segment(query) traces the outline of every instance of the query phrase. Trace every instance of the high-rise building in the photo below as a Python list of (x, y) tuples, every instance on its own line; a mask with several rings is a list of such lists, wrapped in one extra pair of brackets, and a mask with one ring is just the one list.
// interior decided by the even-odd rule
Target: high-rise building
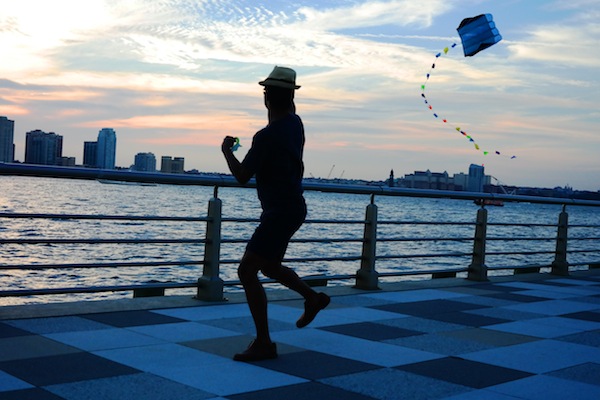
[(58, 160), (62, 157), (62, 151), (63, 137), (54, 133), (54, 132), (47, 133), (40, 130), (35, 130), (26, 133), (25, 159), (25, 163), (33, 164), (52, 165), (57, 165)]
[(184, 173), (184, 157), (175, 157), (173, 158), (169, 156), (161, 156), (161, 172), (170, 173)]
[(96, 167), (103, 169), (115, 169), (116, 147), (116, 134), (114, 130), (110, 128), (104, 128), (99, 131), (97, 145), (97, 160)]
[(484, 174), (484, 167), (480, 165), (471, 164), (469, 168), (469, 174), (467, 184), (467, 190), (470, 192), (483, 192), (484, 180), (485, 175)]
[(97, 166), (97, 148), (98, 142), (85, 141), (84, 144), (83, 164), (85, 167), (94, 168)]
[(136, 154), (134, 164), (134, 171), (139, 171), (156, 172), (156, 158), (153, 153), (149, 152), (150, 153), (140, 153)]
[(14, 162), (14, 121), (8, 119), (7, 117), (1, 116), (0, 119), (0, 162)]
[(182, 157), (174, 157), (171, 166), (171, 172), (174, 173), (179, 173), (183, 174), (184, 172), (184, 158)]

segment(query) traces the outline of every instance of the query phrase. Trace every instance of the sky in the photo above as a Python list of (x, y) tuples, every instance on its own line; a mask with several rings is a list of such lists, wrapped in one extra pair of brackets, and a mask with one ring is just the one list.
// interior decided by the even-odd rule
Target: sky
[[(393, 169), (396, 178), (417, 171), (467, 173), (470, 164), (484, 165), (486, 174), (494, 176), (493, 184), (544, 187), (569, 186), (579, 190), (600, 191), (600, 0), (364, 0), (301, 1), (205, 0), (0, 0), (0, 115), (15, 121), (15, 159), (24, 160), (25, 133), (37, 129), (63, 135), (63, 154), (83, 163), (83, 141), (96, 141), (100, 128), (111, 127), (117, 132), (117, 166), (129, 167), (138, 152), (154, 152), (160, 165), (160, 156), (185, 157), (185, 169), (207, 172), (229, 172), (219, 148), (224, 135), (238, 136), (243, 147), (235, 154), (243, 158), (255, 133), (267, 124), (262, 89), (257, 82), (266, 78), (275, 65), (290, 67), (297, 71), (296, 108), (306, 127), (305, 177), (384, 180)], [(490, 13), (504, 40), (472, 57), (464, 57), (456, 29), (464, 18)], [(427, 99), (440, 118), (436, 119), (421, 95), (423, 83)], [(437, 59), (435, 55), (455, 42), (457, 46)], [(457, 127), (469, 134), (474, 143), (457, 131)]]

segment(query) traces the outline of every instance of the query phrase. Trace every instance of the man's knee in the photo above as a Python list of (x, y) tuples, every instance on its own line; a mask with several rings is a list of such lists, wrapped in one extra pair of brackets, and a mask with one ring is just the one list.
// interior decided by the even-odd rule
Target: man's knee
[(273, 279), (278, 279), (280, 274), (280, 272), (282, 267), (280, 263), (276, 262), (266, 262), (261, 268), (261, 272), (267, 277)]
[(237, 271), (238, 275), (238, 277), (242, 283), (247, 282), (255, 278), (257, 274), (257, 270), (253, 268), (247, 263), (242, 262), (239, 266)]
[(260, 262), (254, 254), (250, 253), (246, 253), (242, 259), (237, 271), (239, 279), (243, 283), (257, 278), (258, 271), (260, 270)]

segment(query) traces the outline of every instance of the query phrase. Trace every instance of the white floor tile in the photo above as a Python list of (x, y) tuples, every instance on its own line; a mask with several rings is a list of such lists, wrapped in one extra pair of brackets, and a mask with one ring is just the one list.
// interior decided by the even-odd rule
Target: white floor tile
[(561, 379), (549, 376), (539, 375), (491, 387), (486, 389), (511, 396), (519, 399), (534, 400), (562, 400), (566, 399), (589, 400), (595, 400), (600, 399), (600, 386), (592, 385), (575, 381)]
[(485, 328), (492, 330), (536, 337), (541, 338), (554, 338), (573, 334), (581, 332), (580, 330), (568, 327), (552, 326), (536, 323), (534, 319), (530, 321), (518, 321), (488, 326)]
[(540, 340), (538, 341), (491, 349), (465, 354), (462, 356), (467, 359), (533, 373), (544, 373), (561, 369), (588, 362), (600, 362), (600, 349), (590, 347), (577, 344), (551, 340)]
[(277, 332), (272, 335), (274, 341), (289, 344), (298, 347), (355, 360), (386, 367), (391, 367), (440, 358), (444, 356), (442, 355), (384, 343), (371, 341), (330, 332), (322, 331), (308, 328), (308, 329), (289, 331)]
[(119, 328), (112, 328), (93, 331), (79, 332), (73, 332), (55, 333), (42, 335), (59, 342), (88, 351), (103, 350), (152, 345), (164, 343), (164, 341), (159, 339), (150, 337), (142, 334)]
[(220, 337), (225, 337), (239, 335), (239, 333), (195, 322), (185, 322), (181, 323), (162, 324), (143, 326), (139, 326), (128, 328), (129, 330), (153, 337), (172, 342), (181, 342), (195, 340), (210, 339)]
[(250, 314), (247, 304), (243, 303), (237, 304), (225, 304), (210, 306), (187, 307), (170, 309), (156, 310), (152, 312), (160, 314), (174, 317), (191, 321), (195, 321), (210, 320), (224, 318), (230, 318), (246, 316), (250, 315)]
[[(321, 311), (310, 325), (310, 327), (317, 327), (356, 323), (359, 322), (383, 320), (395, 319), (409, 316), (401, 314), (373, 309), (364, 307), (356, 307), (336, 308), (332, 307)], [(295, 324), (297, 319), (300, 317), (303, 311), (302, 309), (276, 305), (269, 305), (269, 318), (274, 319), (292, 324)]]
[(306, 380), (285, 374), (258, 367), (250, 364), (237, 362), (228, 359), (175, 344), (160, 345), (118, 350), (112, 350), (95, 352), (94, 354), (147, 372), (221, 396), (225, 396), (245, 392), (304, 382)]
[(391, 292), (376, 293), (361, 295), (363, 296), (377, 299), (403, 303), (410, 302), (457, 298), (471, 296), (468, 294), (448, 291), (433, 289), (424, 289), (420, 290), (414, 290)]
[(599, 308), (597, 304), (587, 303), (569, 300), (548, 300), (544, 301), (529, 303), (525, 303), (503, 306), (504, 308), (547, 315), (559, 315), (585, 311), (595, 310)]
[(517, 294), (522, 295), (542, 298), (551, 299), (563, 299), (575, 297), (578, 297), (578, 295), (573, 294), (547, 290), (533, 289), (528, 289), (530, 290), (525, 290), (517, 292)]

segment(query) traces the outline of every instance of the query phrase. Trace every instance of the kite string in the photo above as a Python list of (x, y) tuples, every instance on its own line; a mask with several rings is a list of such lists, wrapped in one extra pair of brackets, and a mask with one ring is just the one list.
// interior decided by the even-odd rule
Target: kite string
[[(434, 62), (431, 67), (430, 71), (427, 73), (425, 82), (421, 86), (422, 93), (421, 94), (425, 104), (432, 113), (435, 118), (441, 119), (443, 123), (448, 123), (448, 120), (446, 118), (442, 118), (434, 111), (432, 106), (425, 94), (425, 89), (428, 82), (436, 66), (436, 62)], [(456, 125), (455, 130), (460, 133), (473, 144), (475, 149), (483, 152), (484, 155), (487, 155), (491, 152), (484, 150), (482, 150), (479, 145), (475, 142), (474, 138)], [(442, 53), (445, 55), (448, 54), (449, 50), (457, 46), (454, 42), (450, 47), (446, 47), (440, 52), (435, 55), (436, 60), (442, 56)], [(500, 155), (502, 154), (496, 150), (493, 154)], [(509, 158), (513, 159), (517, 157), (514, 155)]]

